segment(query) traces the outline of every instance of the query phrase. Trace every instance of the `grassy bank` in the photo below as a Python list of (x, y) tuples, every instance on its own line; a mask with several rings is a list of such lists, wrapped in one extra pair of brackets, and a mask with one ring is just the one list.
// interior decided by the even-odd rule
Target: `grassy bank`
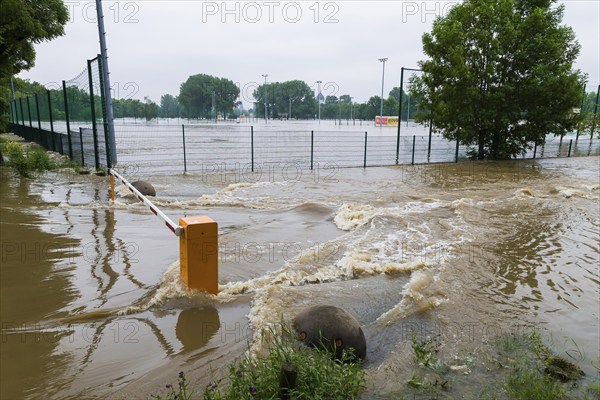
[[(311, 399), (346, 400), (357, 399), (364, 385), (365, 373), (360, 363), (355, 360), (351, 352), (346, 352), (341, 360), (334, 360), (333, 353), (326, 349), (310, 349), (299, 343), (288, 334), (285, 338), (272, 344), (266, 357), (254, 357), (246, 356), (240, 361), (230, 365), (228, 376), (224, 379), (212, 382), (201, 390), (192, 390), (183, 372), (179, 373), (176, 385), (167, 384), (165, 388), (166, 394), (154, 396), (155, 399), (182, 400), (200, 399), (207, 400), (280, 399)], [(289, 379), (295, 375), (295, 384), (290, 384)], [(298, 374), (290, 374), (289, 371), (296, 371)], [(284, 368), (288, 373), (281, 375)]]
[(4, 164), (12, 169), (22, 177), (31, 177), (36, 173), (63, 168), (72, 168), (79, 171), (80, 166), (66, 157), (57, 155), (51, 157), (50, 153), (40, 146), (34, 143), (28, 143), (21, 141), (10, 140), (5, 137), (0, 137), (0, 155), (3, 159)]
[[(487, 400), (525, 400), (600, 399), (600, 387), (597, 380), (592, 383), (582, 383), (583, 371), (574, 363), (557, 355), (546, 345), (537, 331), (523, 334), (506, 334), (496, 339), (492, 346), (492, 354), (471, 354), (446, 358), (438, 357), (438, 353), (441, 343), (434, 339), (419, 341), (413, 338), (412, 347), (418, 364), (399, 399), (443, 399), (466, 398), (454, 395), (454, 389), (462, 385), (471, 386), (475, 389), (470, 391), (472, 398)], [(473, 374), (472, 370), (479, 370)]]
[[(600, 385), (597, 379), (587, 383), (583, 382), (584, 373), (572, 362), (554, 354), (537, 332), (517, 335), (503, 335), (493, 343), (494, 354), (455, 356), (445, 358), (440, 350), (443, 345), (436, 337), (420, 340), (413, 338), (411, 345), (414, 356), (414, 368), (407, 382), (398, 382), (398, 391), (387, 398), (396, 400), (407, 399), (458, 399), (469, 398), (489, 400), (527, 400), (600, 399)], [(296, 389), (289, 391), (288, 399), (358, 399), (365, 383), (365, 372), (360, 364), (351, 361), (351, 355), (347, 355), (345, 362), (336, 362), (326, 350), (308, 349), (291, 341), (277, 343), (264, 358), (245, 358), (229, 367), (228, 378), (213, 382), (205, 388), (193, 388), (193, 382), (188, 382), (182, 371), (175, 385), (170, 384), (154, 399), (183, 400), (200, 399), (207, 400), (228, 399), (281, 399), (280, 384), (282, 366), (291, 363), (297, 367), (298, 377)], [(462, 385), (472, 386), (471, 395), (460, 394), (454, 389)], [(471, 373), (470, 368), (479, 368), (486, 372), (482, 375)]]

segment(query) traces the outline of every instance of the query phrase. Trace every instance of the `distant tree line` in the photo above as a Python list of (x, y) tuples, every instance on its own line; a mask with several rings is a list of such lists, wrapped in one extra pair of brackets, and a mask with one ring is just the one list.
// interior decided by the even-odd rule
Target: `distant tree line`
[[(145, 96), (143, 100), (135, 99), (113, 99), (113, 113), (115, 118), (128, 118), (150, 120), (157, 118), (188, 118), (213, 119), (220, 115), (226, 118), (233, 118), (251, 113), (258, 118), (264, 118), (265, 106), (265, 93), (267, 110), (269, 119), (314, 119), (318, 117), (319, 106), (316, 94), (306, 82), (298, 80), (268, 83), (258, 86), (253, 93), (255, 101), (252, 109), (243, 110), (239, 97), (239, 88), (230, 80), (203, 74), (191, 76), (181, 84), (179, 96), (168, 94), (161, 95), (159, 105)], [(381, 97), (376, 95), (361, 103), (354, 102), (349, 94), (339, 95), (327, 95), (322, 102), (320, 108), (321, 119), (348, 119), (373, 120), (380, 114), (381, 104)], [(416, 93), (412, 80), (408, 85), (408, 92), (403, 90), (401, 121), (416, 120), (420, 122), (428, 122), (430, 112), (420, 94)], [(91, 121), (91, 115), (89, 89), (67, 86), (67, 92), (70, 120), (75, 121)], [(40, 102), (45, 105), (40, 107), (40, 118), (48, 121), (47, 89), (37, 82), (14, 78), (15, 93), (17, 97), (34, 96), (37, 92)], [(597, 92), (582, 93), (581, 97), (583, 105), (578, 129), (584, 134), (595, 127), (600, 132), (600, 125), (593, 113)], [(383, 116), (398, 116), (400, 87), (394, 87), (383, 101)], [(59, 89), (50, 89), (53, 118), (57, 120), (65, 119), (65, 112), (63, 92)], [(97, 118), (101, 116), (102, 104), (99, 96), (94, 95)], [(30, 104), (35, 117), (34, 104)]]

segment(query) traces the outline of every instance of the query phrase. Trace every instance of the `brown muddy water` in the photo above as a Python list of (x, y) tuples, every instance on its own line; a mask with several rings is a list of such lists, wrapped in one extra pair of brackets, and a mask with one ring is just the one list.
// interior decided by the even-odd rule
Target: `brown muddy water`
[(600, 357), (599, 308), (600, 161), (597, 157), (577, 158), (356, 169), (298, 170), (285, 165), (267, 169), (259, 176), (236, 172), (148, 177), (159, 193), (155, 203), (175, 221), (182, 216), (209, 215), (220, 224), (220, 295), (212, 296), (187, 291), (178, 279), (178, 241), (155, 216), (119, 186), (115, 204), (109, 202), (108, 178), (64, 172), (48, 173), (33, 179), (19, 179), (6, 169), (1, 170), (0, 190), (1, 214), (1, 398), (147, 398), (175, 380), (178, 371), (185, 371), (197, 391), (227, 373), (227, 365), (245, 354), (257, 330), (291, 319), (302, 307), (327, 303), (347, 309), (363, 326), (368, 343), (367, 386), (362, 398), (396, 398), (416, 365), (410, 346), (411, 336), (440, 335), (445, 355), (456, 355), (457, 363), (467, 364), (469, 374), (457, 376), (451, 394), (456, 398), (477, 398), (479, 386), (490, 374), (462, 356), (477, 357), (501, 333), (539, 329), (559, 353), (576, 359), (590, 381), (597, 380)]

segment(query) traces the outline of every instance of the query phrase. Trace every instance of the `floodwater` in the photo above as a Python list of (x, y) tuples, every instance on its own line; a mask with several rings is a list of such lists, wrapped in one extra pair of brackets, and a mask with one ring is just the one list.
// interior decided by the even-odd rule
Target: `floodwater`
[[(561, 354), (574, 355), (590, 380), (598, 379), (599, 301), (600, 158), (596, 157), (342, 169), (294, 169), (280, 166), (258, 176), (244, 171), (218, 171), (166, 176), (143, 176), (157, 187), (156, 204), (175, 221), (184, 216), (207, 215), (219, 222), (220, 295), (187, 292), (178, 279), (178, 239), (122, 186), (118, 186), (115, 204), (110, 203), (107, 177), (83, 176), (65, 171), (47, 173), (34, 179), (19, 179), (6, 169), (0, 170), (1, 234), (1, 398), (147, 398), (175, 381), (177, 372), (184, 370), (199, 393), (208, 382), (226, 375), (228, 364), (245, 354), (259, 330), (290, 319), (305, 306), (329, 304), (345, 308), (361, 322), (368, 342), (366, 398), (394, 398), (415, 367), (410, 345), (411, 336), (441, 335), (443, 353), (475, 355), (500, 333), (539, 328)], [(452, 394), (458, 398), (476, 398), (478, 381), (490, 374), (473, 366), (463, 385), (454, 385)]]

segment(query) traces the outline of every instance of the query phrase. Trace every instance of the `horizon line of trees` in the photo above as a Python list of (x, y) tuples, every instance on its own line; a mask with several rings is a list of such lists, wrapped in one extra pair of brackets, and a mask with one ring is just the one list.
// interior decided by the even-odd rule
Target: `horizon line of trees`
[[(113, 99), (113, 118), (129, 118), (151, 120), (157, 118), (181, 118), (214, 119), (220, 114), (225, 118), (234, 118), (252, 115), (257, 118), (264, 118), (265, 104), (265, 84), (258, 86), (253, 93), (255, 100), (254, 107), (246, 110), (239, 99), (239, 88), (230, 80), (203, 74), (191, 75), (180, 87), (180, 94), (176, 96), (169, 94), (162, 95), (158, 104), (145, 95), (144, 100), (134, 99)], [(269, 119), (318, 119), (319, 107), (315, 93), (306, 82), (299, 80), (266, 83), (267, 109)], [(350, 94), (339, 95), (327, 95), (321, 103), (320, 110), (320, 119), (348, 119), (373, 120), (380, 114), (381, 97), (376, 94), (363, 103), (353, 102)], [(53, 118), (59, 120), (65, 118), (64, 96), (61, 89), (48, 89), (38, 82), (14, 78), (15, 94), (17, 98), (38, 94), (40, 101), (45, 105), (40, 107), (40, 117), (44, 120), (48, 120), (47, 91), (50, 90)], [(91, 120), (90, 99), (88, 89), (71, 86), (67, 88), (70, 119), (82, 121)], [(409, 92), (403, 91), (401, 121), (414, 120), (427, 123), (430, 113), (422, 99), (408, 84)], [(581, 92), (581, 99), (580, 119), (576, 128), (582, 132), (590, 131), (597, 123), (598, 116), (593, 113), (596, 104), (597, 92)], [(383, 101), (383, 116), (398, 116), (400, 88), (395, 86)], [(95, 94), (96, 113), (100, 113), (101, 107), (100, 97)], [(32, 103), (32, 115), (36, 112)]]

